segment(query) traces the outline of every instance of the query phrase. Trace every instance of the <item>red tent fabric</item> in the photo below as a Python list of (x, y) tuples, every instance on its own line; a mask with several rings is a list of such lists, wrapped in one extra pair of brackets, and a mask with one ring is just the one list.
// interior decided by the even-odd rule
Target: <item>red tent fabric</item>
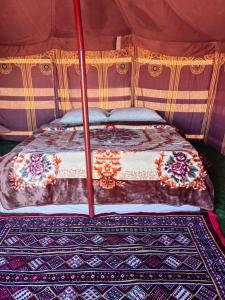
[[(86, 49), (92, 51), (87, 53), (89, 99), (92, 106), (100, 106), (104, 108), (126, 107), (132, 105), (149, 107), (157, 110), (170, 122), (188, 134), (204, 137), (206, 141), (225, 154), (225, 108), (224, 101), (225, 89), (223, 84), (225, 77), (225, 9), (224, 0), (82, 0), (81, 5)], [(76, 47), (73, 0), (0, 0), (0, 124), (10, 129), (12, 133), (3, 135), (4, 138), (23, 138), (45, 122), (52, 120), (55, 115), (55, 103), (58, 103), (61, 115), (71, 108), (80, 105), (78, 60), (74, 51)], [(120, 51), (114, 51), (119, 44)], [(29, 55), (37, 55), (31, 59)], [(19, 101), (16, 107), (14, 101)], [(19, 117), (19, 122), (15, 121)]]
[[(148, 48), (154, 46), (154, 50), (169, 52), (175, 55), (186, 54), (190, 54), (190, 47), (194, 55), (197, 48), (202, 48), (213, 47), (215, 42), (221, 42), (225, 41), (225, 6), (223, 0), (178, 0), (100, 0), (81, 0), (86, 47), (89, 50), (98, 50), (115, 49), (115, 38), (118, 36), (124, 36), (131, 35), (134, 43), (138, 45), (143, 45)], [(0, 57), (6, 56), (25, 55), (37, 53), (41, 53), (52, 48), (59, 48), (65, 50), (75, 50), (75, 29), (73, 13), (73, 0), (47, 0), (43, 1), (35, 0), (0, 0)], [(174, 42), (168, 45), (167, 42)]]

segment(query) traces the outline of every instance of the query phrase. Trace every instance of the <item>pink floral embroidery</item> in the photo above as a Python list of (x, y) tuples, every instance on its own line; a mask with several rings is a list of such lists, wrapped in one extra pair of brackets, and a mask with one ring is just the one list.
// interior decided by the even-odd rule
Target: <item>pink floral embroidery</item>
[(32, 177), (38, 177), (42, 175), (44, 173), (45, 169), (44, 163), (42, 159), (44, 157), (40, 154), (32, 154), (30, 157), (30, 161), (28, 165), (28, 172), (32, 174)]
[(9, 175), (10, 182), (12, 187), (16, 190), (22, 190), (28, 187), (45, 187), (49, 185), (54, 184), (57, 175), (59, 171), (59, 167), (61, 160), (57, 156), (53, 154), (31, 153), (20, 153), (16, 158), (15, 156), (13, 167)]
[(205, 171), (201, 161), (197, 153), (193, 152), (192, 153), (186, 152), (175, 151), (166, 155), (164, 152), (160, 153), (159, 159), (156, 159), (155, 162), (157, 166), (157, 171), (162, 185), (167, 185), (173, 188), (183, 187), (186, 188), (191, 188), (202, 191), (206, 189), (204, 181), (204, 177), (207, 175)]

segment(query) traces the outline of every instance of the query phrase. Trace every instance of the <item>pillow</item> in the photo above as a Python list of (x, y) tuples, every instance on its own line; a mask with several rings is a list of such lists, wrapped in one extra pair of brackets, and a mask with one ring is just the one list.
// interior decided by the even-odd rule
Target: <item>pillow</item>
[[(61, 118), (59, 122), (63, 124), (66, 124), (79, 125), (83, 123), (82, 114), (82, 109), (75, 109), (68, 112)], [(107, 120), (108, 112), (103, 109), (99, 108), (89, 108), (89, 122), (92, 123), (96, 123), (107, 122)]]
[(146, 108), (138, 108), (133, 107), (129, 108), (125, 108), (117, 109), (112, 110), (110, 115), (108, 119), (109, 122), (112, 121), (138, 121), (144, 122), (142, 121), (153, 122), (165, 122), (165, 121), (156, 111)]

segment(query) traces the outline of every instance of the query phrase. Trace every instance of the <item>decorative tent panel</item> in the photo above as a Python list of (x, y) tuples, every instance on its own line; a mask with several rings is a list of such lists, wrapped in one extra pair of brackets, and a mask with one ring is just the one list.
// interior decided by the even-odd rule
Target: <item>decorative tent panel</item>
[(48, 122), (54, 119), (55, 113), (54, 91), (53, 84), (53, 76), (51, 60), (47, 59), (18, 58), (17, 60), (11, 59), (0, 63), (0, 124), (1, 124), (11, 130), (7, 135), (10, 139), (22, 139), (28, 135), (31, 135), (33, 131), (37, 129), (42, 124)]
[[(119, 51), (95, 51), (86, 53), (87, 75), (88, 86), (89, 106), (92, 107), (99, 107), (107, 109), (111, 109), (121, 107), (131, 107), (131, 82), (133, 47)], [(77, 56), (74, 52), (60, 51), (56, 51), (56, 61), (58, 77), (58, 87), (60, 106), (61, 115), (72, 108), (78, 108), (81, 106), (80, 97), (79, 61)]]
[(214, 79), (212, 83), (212, 92), (209, 99), (210, 101), (208, 107), (209, 113), (208, 111), (208, 116), (206, 128), (206, 139), (207, 143), (211, 145), (225, 155), (225, 54), (220, 54), (217, 59), (217, 63), (215, 67), (214, 74)]
[[(80, 94), (79, 60), (76, 52), (53, 50), (42, 55), (30, 57), (4, 59), (0, 60), (0, 124), (9, 129), (11, 131), (0, 134), (2, 138), (17, 140), (22, 140), (43, 124), (51, 121), (56, 118), (61, 116), (66, 112), (72, 109), (81, 107)], [(88, 84), (89, 106), (110, 109), (122, 107), (130, 107), (132, 90), (131, 86), (133, 51), (133, 47), (117, 51), (97, 51), (87, 52), (87, 74)]]
[(137, 54), (135, 72), (135, 106), (142, 106), (157, 110), (171, 123), (172, 123), (185, 133), (191, 135), (202, 138), (205, 130), (204, 125), (204, 120), (207, 110), (207, 104), (210, 85), (214, 61), (214, 55), (211, 55), (197, 58), (159, 55), (144, 49), (138, 49)]
[[(156, 110), (166, 119), (177, 127), (189, 137), (204, 138), (212, 145), (223, 152), (224, 148), (224, 89), (223, 82), (225, 74), (224, 69), (224, 53), (207, 54), (199, 58), (158, 55), (146, 49), (129, 47), (124, 49), (111, 51), (87, 51), (87, 68), (89, 107), (98, 107), (109, 109), (134, 106), (141, 107), (148, 107)], [(11, 131), (0, 134), (3, 139), (22, 140), (42, 125), (62, 115), (70, 109), (81, 107), (79, 83), (79, 61), (76, 52), (53, 50), (42, 55), (30, 57), (1, 59), (0, 64), (0, 124), (6, 127)]]

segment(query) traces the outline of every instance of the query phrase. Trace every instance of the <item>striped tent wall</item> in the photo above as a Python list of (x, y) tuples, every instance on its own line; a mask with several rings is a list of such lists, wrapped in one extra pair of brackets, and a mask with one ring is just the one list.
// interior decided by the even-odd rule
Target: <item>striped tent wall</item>
[(147, 107), (156, 110), (169, 122), (173, 124), (177, 127), (189, 137), (203, 139), (205, 130), (204, 125), (204, 121), (207, 110), (207, 104), (210, 85), (214, 60), (214, 55), (208, 56), (201, 58), (192, 58), (158, 55), (147, 50), (143, 49), (137, 49), (137, 55), (134, 73), (135, 81), (135, 106), (142, 107)]
[(205, 138), (205, 142), (209, 144), (218, 150), (225, 155), (225, 53), (217, 53), (216, 61), (212, 78), (212, 83), (211, 92), (209, 96), (208, 107), (208, 116), (206, 122)]
[(14, 140), (21, 140), (30, 135), (42, 124), (51, 121), (55, 115), (55, 110), (53, 80), (52, 64), (50, 59), (41, 59), (34, 57), (36, 58), (22, 58), (10, 59), (0, 62), (0, 124), (6, 127), (10, 131), (0, 135), (3, 137)]
[[(130, 107), (131, 103), (131, 81), (133, 48), (129, 48), (118, 51), (104, 51), (86, 52), (87, 79), (89, 102), (89, 107), (99, 107), (107, 109), (111, 109), (121, 107)], [(81, 108), (80, 91), (79, 60), (76, 52), (56, 51), (56, 61), (58, 77), (58, 91), (61, 115), (73, 108)]]
[[(0, 124), (9, 130), (0, 132), (0, 138), (12, 140), (21, 140), (30, 135), (43, 124), (63, 115), (66, 112), (72, 109), (81, 107), (80, 90), (79, 61), (78, 54), (74, 52), (54, 50), (39, 56), (16, 58), (0, 59)], [(104, 51), (86, 52), (89, 107), (98, 107), (109, 109), (131, 106), (131, 85), (132, 69), (133, 47), (114, 51)]]
[[(121, 50), (105, 51), (96, 51), (86, 52), (89, 107), (98, 107), (109, 109), (134, 106), (139, 107), (148, 107), (157, 111), (166, 119), (177, 127), (189, 138), (195, 138), (202, 139), (225, 154), (225, 88), (224, 84), (225, 80), (225, 54), (218, 52), (200, 57), (184, 57), (160, 55), (141, 48), (129, 47)], [(52, 50), (44, 54), (27, 57), (0, 59), (0, 128), (4, 125), (4, 130), (0, 130), (0, 139), (22, 140), (43, 124), (61, 116), (66, 112), (72, 109), (81, 107), (80, 94), (80, 83), (78, 54), (74, 52), (57, 50)]]

